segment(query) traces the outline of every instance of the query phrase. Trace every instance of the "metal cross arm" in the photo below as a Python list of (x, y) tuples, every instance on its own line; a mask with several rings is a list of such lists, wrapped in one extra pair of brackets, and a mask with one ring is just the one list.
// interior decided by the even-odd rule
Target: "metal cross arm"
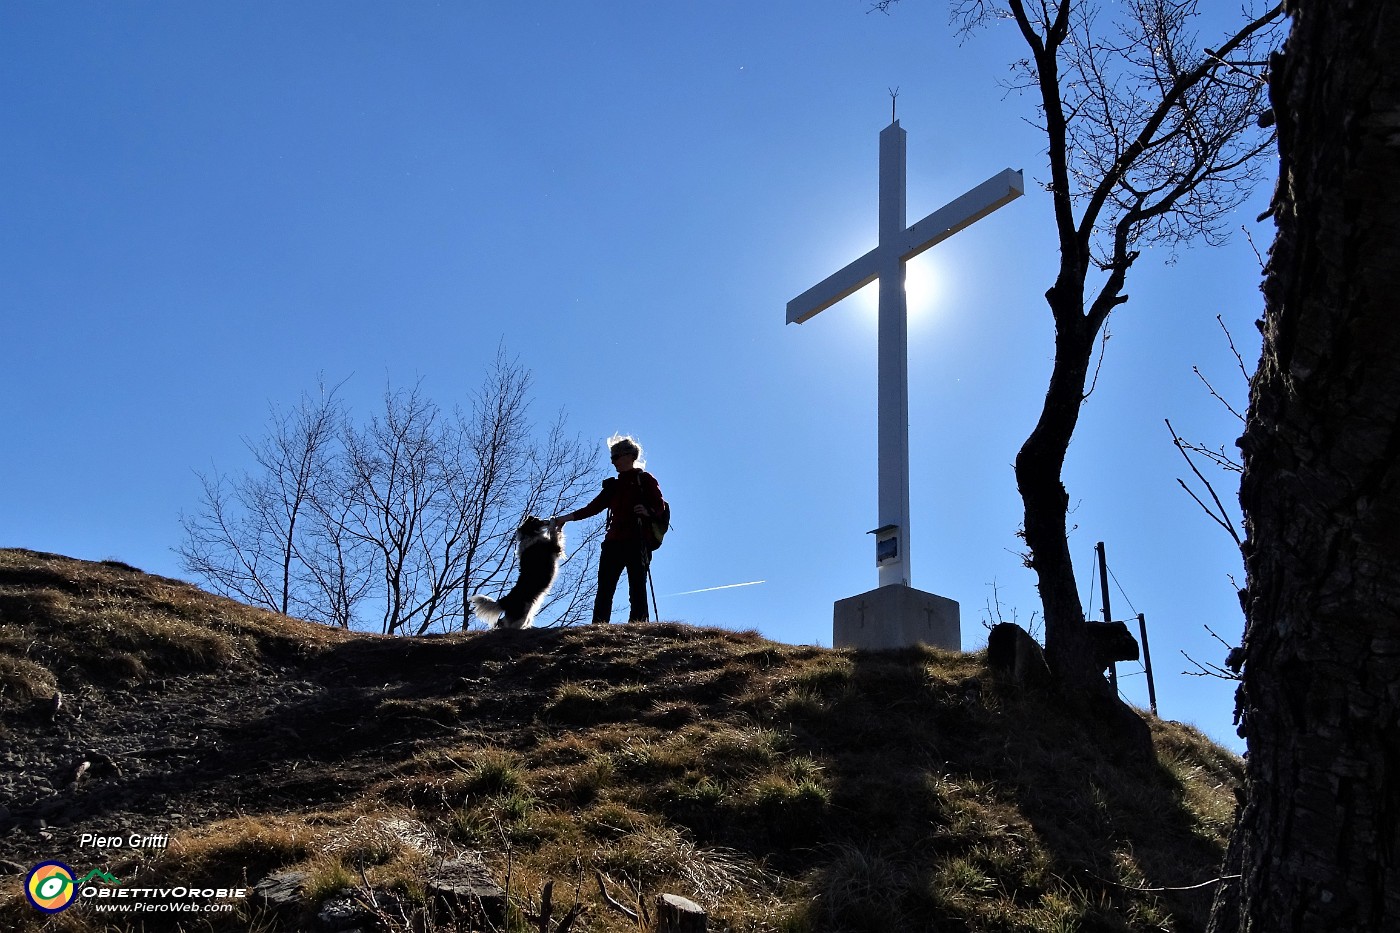
[[(889, 244), (902, 263), (909, 260), (1024, 194), (1023, 172), (1008, 168), (907, 228), (894, 244)], [(879, 278), (881, 261), (887, 246), (882, 243), (845, 267), (787, 303), (787, 323), (803, 323)]]
[(900, 257), (901, 261), (907, 261), (955, 234), (1024, 194), (1024, 183), (1022, 171), (1008, 168), (999, 173), (908, 228)]
[(819, 313), (844, 299), (877, 279), (880, 271), (881, 248), (877, 247), (787, 303), (787, 324), (804, 323)]

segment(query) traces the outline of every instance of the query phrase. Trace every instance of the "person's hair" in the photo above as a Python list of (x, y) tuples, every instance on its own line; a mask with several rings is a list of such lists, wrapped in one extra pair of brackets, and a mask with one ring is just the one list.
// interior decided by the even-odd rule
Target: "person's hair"
[(607, 441), (610, 457), (614, 458), (621, 454), (630, 454), (636, 457), (636, 468), (644, 468), (645, 464), (642, 458), (642, 449), (640, 445), (633, 437), (618, 434), (614, 434)]

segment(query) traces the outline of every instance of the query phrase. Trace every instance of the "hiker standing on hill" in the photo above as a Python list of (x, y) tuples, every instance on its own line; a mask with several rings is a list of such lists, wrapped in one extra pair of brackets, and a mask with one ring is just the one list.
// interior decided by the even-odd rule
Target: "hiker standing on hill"
[(631, 623), (648, 621), (647, 582), (652, 549), (655, 545), (651, 531), (651, 522), (664, 514), (666, 506), (656, 479), (642, 468), (640, 445), (632, 437), (615, 435), (608, 440), (611, 461), (618, 475), (604, 480), (600, 494), (582, 508), (551, 519), (558, 524), (587, 518), (608, 510), (605, 538), (600, 551), (597, 588), (592, 623), (609, 624), (615, 591), (623, 570), (627, 572)]

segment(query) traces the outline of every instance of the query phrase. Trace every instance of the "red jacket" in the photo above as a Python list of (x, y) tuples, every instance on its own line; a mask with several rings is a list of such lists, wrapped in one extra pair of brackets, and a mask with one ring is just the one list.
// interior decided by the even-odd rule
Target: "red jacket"
[(634, 513), (634, 506), (644, 505), (652, 515), (659, 513), (665, 504), (657, 480), (650, 474), (637, 468), (626, 473), (604, 480), (601, 492), (592, 500), (573, 514), (575, 519), (588, 518), (608, 510), (605, 542), (637, 542), (643, 540), (639, 516)]

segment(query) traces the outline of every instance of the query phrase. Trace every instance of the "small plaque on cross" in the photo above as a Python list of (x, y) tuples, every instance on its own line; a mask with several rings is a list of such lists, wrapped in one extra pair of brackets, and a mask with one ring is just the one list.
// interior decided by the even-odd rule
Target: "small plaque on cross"
[(870, 533), (876, 536), (876, 563), (877, 567), (885, 565), (889, 562), (897, 561), (900, 555), (899, 538), (899, 526), (889, 525), (874, 530)]

